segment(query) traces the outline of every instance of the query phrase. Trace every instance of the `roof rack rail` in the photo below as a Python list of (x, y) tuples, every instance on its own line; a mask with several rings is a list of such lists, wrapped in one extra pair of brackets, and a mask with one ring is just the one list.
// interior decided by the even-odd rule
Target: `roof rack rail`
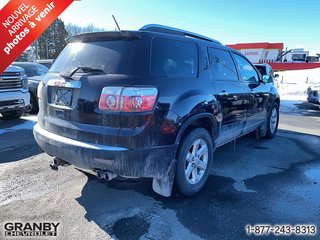
[(150, 31), (155, 32), (164, 33), (182, 36), (188, 37), (195, 38), (216, 43), (221, 44), (220, 42), (216, 40), (202, 35), (187, 31), (179, 29), (166, 26), (157, 24), (148, 24), (139, 29), (141, 31)]

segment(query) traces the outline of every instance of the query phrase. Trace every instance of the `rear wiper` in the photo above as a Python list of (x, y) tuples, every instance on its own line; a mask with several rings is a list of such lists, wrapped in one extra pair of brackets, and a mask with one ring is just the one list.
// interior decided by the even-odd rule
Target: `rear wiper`
[(85, 73), (106, 73), (101, 69), (86, 67), (77, 67), (75, 68), (70, 72), (63, 72), (59, 74), (61, 77), (66, 78), (71, 78), (74, 74), (80, 70)]

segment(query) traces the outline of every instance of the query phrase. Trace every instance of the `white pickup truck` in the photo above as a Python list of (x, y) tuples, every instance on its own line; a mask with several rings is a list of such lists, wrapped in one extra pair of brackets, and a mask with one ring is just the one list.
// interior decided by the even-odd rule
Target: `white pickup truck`
[(0, 112), (4, 120), (5, 119), (17, 119), (21, 117), (25, 109), (30, 103), (30, 95), (28, 91), (28, 84), (27, 77), (24, 70), (22, 68), (13, 66), (9, 66), (4, 72), (0, 74)]

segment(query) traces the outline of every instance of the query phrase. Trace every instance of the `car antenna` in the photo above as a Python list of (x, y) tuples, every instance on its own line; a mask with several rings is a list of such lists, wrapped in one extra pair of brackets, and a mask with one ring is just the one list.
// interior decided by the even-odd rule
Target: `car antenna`
[(119, 31), (120, 31), (120, 28), (113, 14), (112, 16), (113, 18)]

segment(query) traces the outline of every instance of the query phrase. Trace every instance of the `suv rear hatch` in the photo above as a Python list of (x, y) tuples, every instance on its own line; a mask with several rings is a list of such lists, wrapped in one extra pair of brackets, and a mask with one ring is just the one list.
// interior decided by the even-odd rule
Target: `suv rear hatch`
[[(118, 100), (116, 91), (108, 95), (108, 91), (119, 90), (121, 94), (125, 91), (136, 90), (129, 87), (138, 83), (144, 85), (145, 80), (136, 78), (137, 75), (141, 76), (148, 67), (148, 57), (144, 57), (145, 52), (140, 51), (142, 45), (139, 32), (122, 32), (115, 32), (84, 34), (69, 39), (70, 42), (57, 59), (52, 66), (49, 73), (44, 77), (43, 81), (38, 90), (40, 101), (39, 123), (42, 128), (59, 135), (85, 142), (99, 144), (114, 146), (118, 146), (117, 138), (121, 127), (121, 116), (122, 110), (115, 108), (107, 109), (102, 107), (101, 104), (114, 104), (113, 100)], [(143, 113), (136, 116), (142, 121), (136, 121), (131, 124), (136, 127), (144, 126), (148, 120)], [(146, 95), (155, 95), (154, 88), (147, 87)], [(137, 101), (140, 105), (140, 98), (138, 99), (130, 99)]]

